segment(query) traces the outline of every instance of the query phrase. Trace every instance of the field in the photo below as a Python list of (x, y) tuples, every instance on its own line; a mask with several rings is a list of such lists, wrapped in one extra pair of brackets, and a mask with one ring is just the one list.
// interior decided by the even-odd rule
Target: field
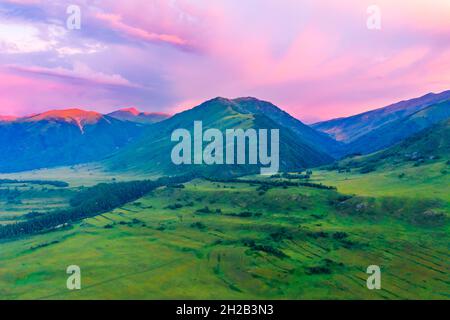
[(123, 181), (138, 180), (151, 179), (156, 177), (150, 175), (146, 176), (130, 173), (126, 174), (126, 173), (115, 174), (104, 170), (102, 166), (95, 164), (83, 164), (79, 165), (75, 165), (70, 167), (60, 167), (28, 171), (17, 173), (7, 173), (9, 174), (0, 173), (0, 179), (10, 179), (27, 180), (31, 179), (50, 180), (62, 180), (70, 184), (71, 187), (90, 186), (100, 183), (111, 182), (117, 179)]
[[(397, 173), (383, 175), (377, 172), (364, 175), (319, 171), (313, 173), (313, 180), (338, 187), (338, 191), (308, 187), (272, 186), (263, 189), (260, 184), (211, 182), (196, 179), (182, 187), (163, 187), (134, 202), (106, 213), (56, 231), (0, 242), (0, 298), (5, 299), (310, 299), (450, 299), (449, 260), (448, 196), (437, 182), (446, 177), (418, 183), (403, 181), (398, 185)], [(82, 274), (82, 291), (66, 290), (66, 268), (70, 265), (80, 265)], [(369, 265), (380, 265), (382, 272), (382, 290), (372, 290), (366, 288), (366, 270)], [(414, 199), (414, 192), (422, 194), (424, 189), (430, 197)], [(371, 189), (375, 178), (383, 188)], [(76, 183), (75, 177), (71, 185), (79, 186), (88, 180)], [(441, 172), (439, 166), (432, 172)]]
[(316, 171), (313, 177), (313, 181), (335, 186), (343, 193), (373, 196), (394, 196), (415, 198), (441, 199), (450, 203), (450, 194), (449, 190), (450, 180), (450, 166), (444, 161), (440, 161), (416, 167), (412, 164), (408, 164), (396, 166), (389, 165), (380, 168), (369, 174), (361, 174), (354, 171), (349, 173), (345, 172), (329, 171), (324, 170)]

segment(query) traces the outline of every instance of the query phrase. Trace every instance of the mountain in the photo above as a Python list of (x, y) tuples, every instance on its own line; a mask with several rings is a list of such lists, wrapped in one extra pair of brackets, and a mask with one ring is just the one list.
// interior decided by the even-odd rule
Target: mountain
[(366, 154), (387, 148), (413, 135), (442, 121), (450, 118), (450, 100), (436, 104), (430, 106), (415, 112), (404, 118), (390, 122), (373, 130), (368, 133), (349, 143), (345, 148), (346, 154), (352, 154), (359, 153)]
[(426, 129), (417, 134), (410, 137), (398, 144), (388, 149), (382, 151), (378, 156), (384, 159), (391, 158), (397, 158), (411, 160), (445, 158), (449, 158), (450, 154), (450, 118), (432, 127)]
[(400, 120), (405, 118), (416, 112), (434, 104), (450, 100), (450, 90), (438, 94), (430, 93), (421, 97), (396, 103), (389, 106), (349, 117), (336, 119), (317, 123), (312, 125), (313, 128), (327, 134), (338, 141), (349, 143), (359, 138), (368, 133), (394, 121)]
[(363, 168), (367, 171), (372, 171), (379, 167), (384, 165), (401, 164), (410, 162), (417, 166), (418, 165), (432, 161), (436, 161), (440, 159), (450, 160), (450, 118), (436, 124), (413, 135), (393, 146), (384, 150), (371, 154), (363, 156), (344, 159), (340, 162), (339, 167), (346, 168), (344, 167)]
[(237, 108), (243, 113), (248, 113), (264, 115), (268, 117), (268, 118), (284, 127), (289, 129), (302, 138), (303, 142), (320, 151), (333, 155), (337, 153), (341, 148), (343, 143), (337, 141), (329, 137), (328, 135), (316, 130), (305, 124), (269, 102), (259, 100), (251, 97), (239, 98), (234, 100), (237, 104)]
[(76, 109), (55, 110), (6, 122), (0, 122), (0, 172), (14, 172), (63, 165), (69, 165), (97, 160), (101, 159), (129, 143), (139, 136), (143, 130), (143, 125), (118, 120), (98, 113)]
[(121, 109), (108, 114), (108, 116), (119, 120), (139, 123), (146, 124), (156, 123), (164, 120), (170, 117), (168, 114), (160, 113), (141, 112), (135, 108), (128, 108), (124, 109)]
[[(280, 170), (296, 170), (328, 163), (333, 160), (330, 156), (311, 146), (311, 142), (307, 140), (311, 136), (315, 136), (300, 122), (288, 121), (289, 116), (284, 114), (276, 107), (253, 98), (244, 98), (231, 100), (223, 98), (215, 98), (196, 107), (178, 114), (164, 121), (155, 124), (145, 132), (140, 140), (128, 146), (103, 162), (110, 170), (127, 171), (136, 171), (145, 173), (180, 174), (192, 172), (199, 172), (210, 175), (219, 176), (259, 172), (259, 166), (251, 165), (246, 166), (214, 165), (174, 165), (171, 160), (171, 150), (177, 143), (171, 141), (172, 132), (177, 129), (188, 129), (192, 136), (194, 121), (202, 121), (204, 130), (211, 128), (215, 128), (223, 132), (227, 129), (239, 128), (244, 129), (280, 129)], [(304, 137), (299, 134), (304, 128), (309, 134)], [(288, 127), (289, 125), (299, 127), (296, 131)], [(317, 133), (316, 138), (321, 139), (321, 135)], [(287, 126), (281, 124), (284, 120)], [(283, 121), (277, 122), (277, 118)]]
[(8, 122), (13, 121), (17, 119), (17, 117), (13, 116), (1, 116), (0, 114), (0, 122)]
[(103, 115), (99, 113), (91, 111), (86, 111), (78, 109), (67, 109), (65, 110), (54, 110), (22, 118), (15, 120), (19, 123), (34, 123), (43, 121), (44, 122), (55, 122), (72, 124), (78, 127), (81, 133), (84, 133), (84, 128), (86, 125), (95, 124), (99, 122), (102, 119)]

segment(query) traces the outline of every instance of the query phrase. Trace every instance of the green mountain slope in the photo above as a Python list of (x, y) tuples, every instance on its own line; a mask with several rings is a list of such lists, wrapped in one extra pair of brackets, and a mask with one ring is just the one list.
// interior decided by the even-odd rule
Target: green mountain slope
[(338, 164), (342, 168), (362, 168), (363, 171), (373, 171), (380, 167), (385, 166), (401, 165), (410, 163), (415, 166), (419, 166), (423, 164), (432, 163), (436, 161), (450, 160), (450, 119), (447, 119), (410, 137), (395, 145), (389, 148), (369, 155), (344, 159)]
[(202, 121), (204, 130), (211, 128), (217, 128), (223, 132), (227, 129), (233, 129), (237, 128), (246, 129), (252, 128), (257, 129), (280, 129), (280, 170), (294, 170), (329, 163), (333, 159), (326, 154), (314, 148), (303, 138), (290, 129), (271, 119), (265, 112), (252, 112), (260, 102), (254, 98), (251, 102), (247, 99), (244, 103), (242, 99), (231, 100), (222, 98), (216, 98), (190, 110), (178, 114), (169, 119), (154, 125), (146, 131), (142, 139), (114, 155), (104, 162), (108, 169), (120, 171), (132, 171), (168, 174), (180, 174), (190, 172), (198, 172), (208, 175), (221, 176), (235, 174), (251, 173), (259, 171), (261, 165), (174, 165), (171, 160), (171, 150), (177, 143), (171, 141), (171, 133), (177, 129), (188, 129), (192, 135), (194, 121)]
[(244, 98), (240, 98), (233, 100), (238, 103), (238, 108), (244, 113), (249, 112), (255, 114), (261, 114), (265, 115), (270, 119), (284, 127), (289, 129), (302, 138), (304, 142), (316, 149), (332, 155), (336, 154), (341, 148), (343, 144), (329, 137), (328, 135), (316, 130), (305, 124), (269, 102), (263, 101), (249, 97)]
[(430, 106), (414, 113), (404, 118), (390, 122), (380, 127), (357, 139), (345, 146), (345, 153), (348, 154), (362, 153), (364, 154), (373, 152), (387, 148), (439, 122), (450, 118), (450, 100)]
[(450, 119), (448, 119), (431, 128), (429, 128), (415, 135), (392, 147), (367, 157), (368, 161), (378, 160), (379, 161), (422, 161), (450, 157)]

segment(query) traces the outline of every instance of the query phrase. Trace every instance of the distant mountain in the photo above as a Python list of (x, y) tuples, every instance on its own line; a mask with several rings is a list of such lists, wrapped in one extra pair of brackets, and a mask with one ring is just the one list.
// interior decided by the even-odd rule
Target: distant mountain
[(86, 111), (78, 109), (68, 109), (64, 110), (53, 110), (38, 114), (30, 116), (17, 119), (15, 121), (19, 123), (34, 123), (43, 121), (46, 122), (56, 122), (72, 124), (77, 126), (81, 133), (84, 133), (84, 128), (86, 125), (90, 125), (98, 123), (103, 117), (103, 115), (99, 113), (91, 111)]
[(317, 123), (312, 125), (313, 128), (327, 134), (331, 137), (341, 142), (349, 143), (389, 123), (406, 118), (412, 114), (434, 104), (450, 100), (450, 90), (438, 94), (430, 93), (422, 97), (399, 102), (383, 108), (374, 110), (349, 117), (336, 119)]
[[(259, 171), (260, 166), (198, 165), (174, 165), (171, 160), (171, 150), (177, 143), (171, 141), (171, 133), (177, 129), (188, 129), (192, 134), (194, 121), (202, 121), (204, 130), (211, 128), (217, 128), (223, 132), (227, 129), (239, 128), (244, 129), (280, 129), (280, 166), (282, 170), (296, 170), (328, 163), (333, 160), (330, 156), (312, 146), (308, 139), (314, 134), (300, 122), (289, 120), (290, 115), (282, 114), (281, 110), (274, 106), (253, 98), (244, 98), (232, 100), (223, 98), (217, 98), (206, 102), (192, 109), (178, 114), (164, 121), (154, 124), (151, 129), (148, 129), (140, 140), (128, 146), (103, 162), (109, 169), (121, 171), (136, 171), (145, 173), (180, 174), (191, 172), (199, 172), (210, 175), (219, 176), (225, 176), (234, 174), (253, 173)], [(309, 134), (304, 136), (300, 135), (303, 129)], [(321, 135), (317, 133), (316, 138), (326, 140)], [(298, 126), (297, 130), (290, 128)]]
[(72, 109), (51, 111), (31, 116), (0, 123), (0, 172), (12, 172), (63, 165), (69, 165), (97, 160), (101, 159), (129, 143), (139, 136), (143, 130), (142, 125), (120, 120), (94, 112)]
[(108, 114), (108, 116), (121, 120), (125, 121), (129, 121), (138, 123), (147, 124), (156, 123), (164, 120), (170, 117), (170, 115), (162, 113), (158, 113), (142, 112), (134, 108), (127, 108), (125, 109), (121, 109)]
[(437, 123), (450, 118), (450, 100), (432, 105), (415, 112), (406, 117), (390, 122), (373, 130), (366, 134), (351, 142), (345, 147), (345, 154), (351, 154), (360, 153), (365, 154), (384, 149), (393, 145), (423, 130), (432, 126)]
[(0, 122), (8, 122), (13, 121), (17, 119), (17, 117), (13, 116), (1, 116), (0, 114)]
[(408, 163), (418, 165), (434, 161), (446, 160), (450, 160), (450, 118), (436, 124), (413, 135), (399, 143), (387, 149), (371, 154), (363, 156), (345, 159), (340, 162), (339, 166), (345, 168), (345, 167), (362, 168), (368, 171), (375, 170), (384, 165), (392, 165)]

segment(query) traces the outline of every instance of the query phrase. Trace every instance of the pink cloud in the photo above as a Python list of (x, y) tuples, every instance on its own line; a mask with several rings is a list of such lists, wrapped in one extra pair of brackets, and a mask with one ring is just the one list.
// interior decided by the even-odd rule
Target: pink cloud
[[(219, 95), (233, 97), (245, 95), (252, 95), (272, 101), (300, 118), (321, 119), (349, 115), (378, 107), (403, 99), (411, 98), (432, 91), (442, 91), (450, 88), (447, 80), (450, 75), (450, 56), (438, 53), (450, 48), (450, 41), (446, 41), (450, 32), (450, 10), (443, 10), (449, 6), (449, 1), (437, 0), (437, 7), (431, 9), (426, 1), (399, 2), (381, 1), (383, 29), (379, 32), (368, 30), (366, 24), (368, 2), (347, 0), (342, 2), (312, 1), (297, 2), (298, 24), (293, 28), (287, 28), (293, 4), (277, 3), (284, 16), (284, 20), (259, 20), (255, 16), (232, 14), (222, 7), (221, 18), (215, 23), (207, 44), (207, 56), (197, 60), (194, 58), (169, 65), (170, 73), (180, 80), (175, 83), (175, 90), (183, 96), (189, 96), (195, 100), (205, 96), (213, 97)], [(180, 63), (194, 64), (196, 68), (192, 69)], [(310, 15), (302, 21), (302, 11)], [(278, 33), (279, 24), (287, 26)], [(279, 42), (285, 42), (281, 49)]]
[[(150, 105), (159, 100), (163, 107), (178, 111), (216, 96), (234, 97), (253, 96), (273, 102), (301, 119), (324, 119), (353, 114), (432, 91), (442, 91), (450, 88), (450, 0), (417, 0), (403, 1), (381, 0), (377, 1), (382, 13), (382, 29), (376, 32), (366, 28), (367, 8), (374, 1), (364, 0), (329, 1), (325, 0), (248, 0), (244, 1), (230, 0), (201, 1), (131, 0), (127, 1), (105, 0), (92, 7), (85, 5), (83, 11), (89, 23), (83, 24), (83, 32), (90, 34), (99, 42), (110, 40), (107, 53), (95, 53), (87, 57), (58, 56), (42, 62), (37, 60), (34, 67), (27, 59), (23, 65), (14, 61), (16, 77), (29, 77), (38, 88), (41, 80), (44, 88), (60, 80), (67, 94), (38, 98), (45, 108), (45, 103), (88, 102), (95, 107), (114, 103), (113, 93), (103, 87), (111, 85), (123, 88), (153, 88), (145, 97)], [(11, 104), (22, 103), (22, 109), (36, 102), (15, 96), (17, 89), (4, 92)], [(86, 68), (54, 68), (53, 65), (75, 65), (75, 59), (81, 59)], [(75, 37), (84, 33), (69, 33), (68, 37)], [(109, 73), (94, 71), (100, 66)], [(85, 92), (82, 85), (72, 83), (74, 79), (84, 84)], [(73, 95), (79, 93), (81, 97), (74, 100)], [(127, 105), (138, 103), (130, 100)]]
[[(55, 92), (64, 92), (66, 96), (75, 93), (69, 88), (61, 83), (40, 79), (36, 79), (32, 77), (25, 77), (6, 72), (4, 70), (0, 70), (0, 82), (3, 84), (0, 87), (0, 113), (11, 115), (22, 115), (31, 113), (33, 109), (32, 103), (30, 103), (30, 97), (39, 97), (38, 101), (47, 103), (48, 106), (55, 105), (56, 100), (52, 97), (56, 97)], [(14, 100), (10, 98), (14, 96)]]
[(188, 45), (188, 41), (183, 39), (177, 35), (167, 34), (161, 34), (153, 32), (148, 31), (140, 28), (129, 25), (123, 22), (121, 16), (116, 14), (112, 14), (98, 13), (95, 17), (108, 23), (111, 28), (117, 32), (122, 33), (131, 38), (136, 38), (140, 40), (152, 42), (161, 42), (182, 46)]
[[(119, 76), (92, 72), (83, 74), (83, 68), (75, 71), (61, 68), (50, 69), (35, 67), (11, 67), (5, 68), (0, 68), (0, 111), (0, 115), (12, 115), (21, 116), (53, 109), (82, 108), (80, 109), (93, 108), (100, 112), (108, 112), (124, 102), (120, 100), (121, 88), (134, 92), (141, 88), (135, 88), (133, 84)], [(69, 79), (74, 81), (67, 81)]]
[(29, 66), (7, 65), (6, 68), (20, 73), (31, 74), (44, 77), (65, 78), (67, 79), (80, 80), (99, 85), (106, 85), (130, 87), (138, 87), (138, 85), (132, 83), (118, 74), (107, 74), (95, 71), (91, 69), (86, 65), (79, 63), (75, 63), (73, 69), (66, 69), (61, 67), (49, 68), (33, 66)]

